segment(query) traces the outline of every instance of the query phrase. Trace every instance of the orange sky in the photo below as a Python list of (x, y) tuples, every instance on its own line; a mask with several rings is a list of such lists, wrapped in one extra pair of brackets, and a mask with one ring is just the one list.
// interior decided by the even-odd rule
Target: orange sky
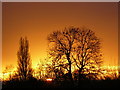
[(27, 36), (28, 39), (30, 44), (30, 51), (32, 62), (36, 66), (40, 59), (44, 59), (47, 55), (47, 35), (53, 31), (56, 30), (64, 29), (64, 27), (73, 26), (80, 27), (84, 26), (93, 30), (96, 32), (97, 36), (101, 38), (102, 42), (102, 49), (104, 57), (104, 64), (107, 65), (114, 65), (118, 63), (118, 14), (118, 10), (117, 3), (99, 3), (82, 3), (84, 2), (76, 3), (41, 3), (43, 2), (37, 3), (11, 3), (13, 2), (5, 3), (4, 1), (2, 9), (2, 62), (3, 68), (8, 65), (13, 65), (15, 68), (17, 64), (17, 54), (16, 56), (19, 46), (19, 40), (21, 36)]

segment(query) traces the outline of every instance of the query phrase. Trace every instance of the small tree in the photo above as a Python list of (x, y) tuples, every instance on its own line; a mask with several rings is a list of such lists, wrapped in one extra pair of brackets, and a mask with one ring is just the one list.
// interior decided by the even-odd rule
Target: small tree
[(18, 44), (20, 44), (19, 49), (17, 53), (18, 61), (17, 60), (18, 64), (18, 67), (17, 67), (19, 78), (20, 76), (20, 80), (26, 80), (30, 78), (31, 76), (32, 78), (32, 74), (31, 61), (29, 51), (29, 43), (26, 37), (24, 38), (21, 37), (20, 39), (20, 43)]
[(6, 66), (3, 72), (3, 82), (4, 80), (4, 74), (7, 74), (8, 72), (9, 78), (6, 78), (10, 80), (11, 80), (12, 76), (12, 72), (13, 66), (11, 65), (7, 65), (9, 66)]

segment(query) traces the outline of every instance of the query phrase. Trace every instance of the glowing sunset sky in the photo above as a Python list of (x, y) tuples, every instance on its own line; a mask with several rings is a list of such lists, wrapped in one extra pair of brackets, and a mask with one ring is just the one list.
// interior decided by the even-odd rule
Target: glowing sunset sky
[(102, 44), (102, 49), (104, 57), (104, 64), (107, 65), (116, 65), (118, 62), (118, 20), (118, 7), (117, 2), (115, 3), (99, 3), (81, 3), (83, 2), (77, 3), (21, 3), (5, 3), (4, 1), (2, 9), (2, 19), (3, 17), (2, 24), (2, 62), (3, 68), (8, 65), (12, 65), (16, 67), (17, 63), (17, 52), (19, 48), (19, 40), (21, 36), (27, 36), (30, 46), (30, 52), (33, 65), (37, 65), (40, 59), (44, 59), (47, 55), (47, 35), (51, 33), (52, 31), (64, 29), (66, 27), (71, 26), (82, 27), (84, 26), (91, 29), (95, 31), (97, 36), (101, 38)]

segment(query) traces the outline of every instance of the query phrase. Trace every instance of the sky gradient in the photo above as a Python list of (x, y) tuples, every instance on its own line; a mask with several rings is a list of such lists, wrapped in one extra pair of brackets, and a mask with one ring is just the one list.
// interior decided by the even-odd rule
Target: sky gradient
[(104, 3), (86, 3), (81, 2), (79, 3), (21, 3), (15, 3), (9, 2), (11, 3), (6, 3), (4, 2), (2, 6), (2, 57), (2, 62), (3, 68), (8, 65), (12, 65), (16, 67), (17, 63), (17, 52), (19, 48), (19, 40), (21, 36), (23, 36), (21, 37), (27, 36), (30, 46), (30, 52), (33, 65), (37, 65), (37, 64), (41, 58), (42, 61), (47, 55), (47, 35), (56, 30), (60, 30), (70, 26), (81, 27), (85, 27), (89, 28), (94, 31), (95, 31), (96, 35), (101, 38), (104, 64), (107, 65), (117, 65), (118, 63), (118, 7), (117, 3)]

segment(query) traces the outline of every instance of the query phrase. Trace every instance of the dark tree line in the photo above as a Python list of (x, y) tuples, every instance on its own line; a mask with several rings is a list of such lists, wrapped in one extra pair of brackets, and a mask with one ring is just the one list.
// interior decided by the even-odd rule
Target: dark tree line
[[(29, 51), (29, 42), (27, 38), (25, 37), (26, 38), (21, 37), (19, 43), (19, 49), (17, 53), (18, 60), (17, 61), (17, 69), (16, 73), (12, 76), (12, 74), (10, 74), (10, 79), (8, 82), (4, 82), (3, 84), (3, 88), (65, 88), (77, 88), (94, 88), (99, 87), (97, 88), (112, 87), (118, 87), (118, 77), (116, 76), (117, 78), (112, 81), (109, 77), (104, 77), (106, 81), (102, 80), (96, 80), (98, 75), (102, 74), (102, 71), (100, 67), (102, 63), (101, 43), (100, 39), (96, 36), (95, 32), (90, 29), (86, 28), (70, 27), (66, 28), (62, 29), (64, 30), (58, 30), (53, 32), (48, 35), (47, 39), (49, 43), (49, 47), (48, 51), (49, 55), (48, 58), (50, 62), (50, 63), (44, 65), (40, 63), (38, 65), (38, 71), (39, 75), (37, 79), (34, 76), (34, 72), (32, 68), (32, 64)], [(48, 82), (44, 80), (41, 79), (42, 77), (51, 78), (54, 80), (52, 82)], [(6, 72), (8, 72), (10, 68), (11, 67), (6, 67)], [(46, 58), (45, 61), (47, 61)], [(43, 72), (44, 69), (44, 74)]]
[[(18, 60), (17, 61), (17, 69), (16, 73), (12, 76), (10, 72), (10, 80), (3, 83), (3, 89), (10, 88), (59, 88), (102, 88), (107, 87), (105, 88), (113, 87), (117, 87), (119, 86), (118, 82), (119, 82), (118, 78), (116, 75), (113, 77), (117, 78), (112, 81), (109, 77), (104, 77), (106, 81), (102, 80), (96, 80), (98, 75), (103, 73), (100, 67), (102, 63), (101, 43), (100, 39), (96, 36), (95, 32), (90, 29), (86, 28), (70, 27), (67, 28), (62, 29), (64, 30), (59, 30), (55, 31), (48, 35), (47, 39), (49, 43), (49, 48), (48, 50), (49, 56), (47, 57), (50, 62), (49, 63), (44, 65), (41, 61), (38, 65), (38, 72), (39, 74), (37, 78), (34, 77), (34, 71), (32, 68), (32, 64), (29, 51), (29, 42), (27, 38), (25, 37), (26, 38), (21, 37), (19, 43), (19, 49), (17, 53)], [(54, 79), (53, 80), (52, 82), (51, 82), (40, 79), (43, 77), (50, 78)], [(5, 71), (8, 72), (11, 66), (7, 66), (9, 67), (6, 67)], [(46, 58), (44, 61), (47, 62)]]
[[(69, 81), (73, 82), (73, 74), (75, 74), (77, 75), (77, 80), (80, 81), (83, 77), (83, 75), (96, 75), (100, 72), (100, 68), (99, 68), (102, 62), (101, 59), (102, 54), (101, 53), (101, 43), (100, 39), (96, 36), (95, 32), (89, 29), (85, 28), (72, 27), (68, 27), (63, 30), (55, 31), (48, 35), (47, 39), (49, 43), (49, 54), (52, 65), (48, 65), (47, 69), (45, 70), (48, 70), (48, 74), (50, 72), (54, 73), (54, 74), (56, 78), (63, 77), (66, 79), (71, 80)], [(17, 73), (20, 80), (26, 80), (33, 76), (33, 71), (31, 65), (31, 61), (29, 51), (29, 43), (26, 37), (24, 38), (21, 37), (20, 39), (19, 46), (20, 44), (19, 49), (17, 53), (18, 59), (17, 63), (18, 61)], [(75, 72), (76, 69), (76, 73)]]
[[(49, 43), (49, 54), (51, 62), (51, 65), (46, 65), (48, 66), (46, 70), (47, 70), (46, 72), (50, 75), (51, 71), (57, 80), (60, 77), (70, 80), (72, 82), (73, 82), (73, 78), (76, 75), (78, 81), (83, 78), (83, 75), (89, 75), (93, 74), (95, 75), (99, 73), (100, 71), (99, 67), (101, 64), (102, 63), (101, 58), (102, 54), (101, 53), (101, 45), (100, 39), (96, 36), (95, 32), (89, 29), (85, 28), (72, 27), (68, 27), (63, 30), (55, 31), (48, 35), (47, 39)], [(17, 59), (18, 64), (17, 69), (17, 75), (19, 80), (27, 80), (32, 77), (33, 77), (33, 71), (31, 65), (32, 64), (31, 62), (29, 50), (29, 42), (25, 36), (25, 38), (21, 37), (19, 43), (19, 49), (17, 53), (18, 61)]]
[[(48, 66), (46, 70), (47, 70), (46, 72), (50, 74), (52, 72), (56, 78), (57, 79), (61, 77), (63, 78), (63, 76), (66, 80), (70, 80), (72, 82), (73, 82), (73, 78), (76, 75), (78, 81), (79, 81), (86, 75), (96, 75), (100, 72), (100, 68), (99, 68), (102, 62), (101, 59), (102, 54), (101, 53), (101, 45), (100, 39), (96, 36), (95, 32), (89, 29), (85, 28), (72, 27), (68, 27), (63, 30), (55, 31), (48, 35), (47, 39), (49, 43), (49, 54), (51, 62), (51, 65), (46, 65)], [(22, 80), (26, 80), (32, 77), (33, 77), (33, 71), (31, 65), (31, 61), (29, 51), (29, 42), (26, 37), (24, 38), (21, 37), (20, 39), (19, 46), (20, 44), (19, 49), (17, 53), (18, 61), (17, 73), (18, 79)]]

